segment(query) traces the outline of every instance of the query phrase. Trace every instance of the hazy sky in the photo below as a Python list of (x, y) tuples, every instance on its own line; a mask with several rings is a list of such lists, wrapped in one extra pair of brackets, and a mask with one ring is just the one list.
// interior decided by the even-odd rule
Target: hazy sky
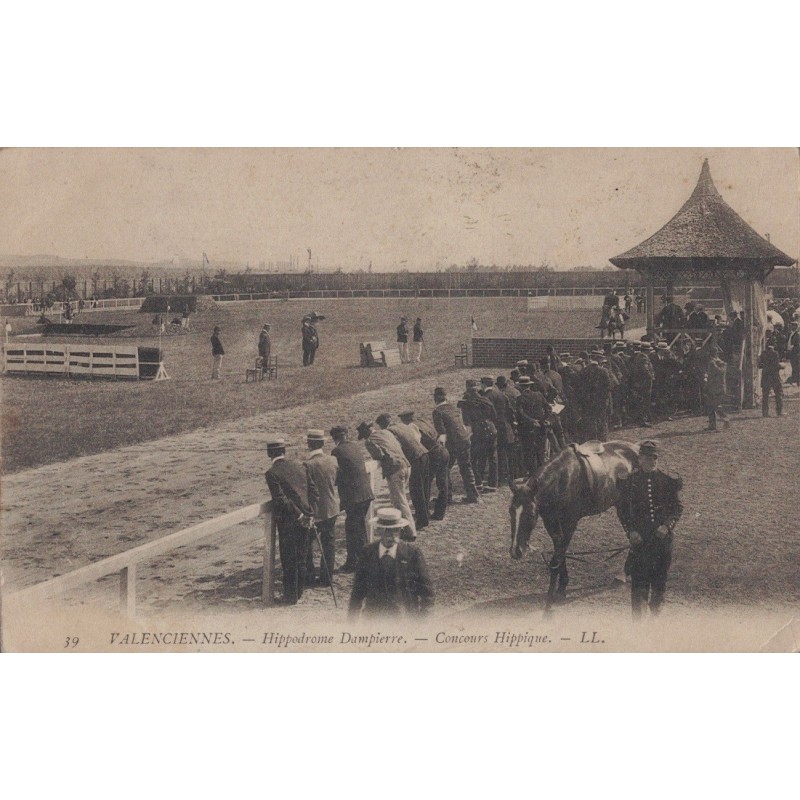
[(67, 257), (120, 258), (151, 261), (182, 257), (240, 261), (256, 267), (260, 261), (288, 260), (291, 253), (305, 265), (310, 246), (316, 268), (366, 268), (371, 260), (375, 271), (401, 268), (432, 269), (477, 258), (482, 264), (548, 264), (565, 269), (576, 265), (599, 266), (652, 234), (676, 212), (694, 188), (704, 157), (708, 157), (713, 178), (724, 199), (761, 234), (769, 233), (774, 244), (795, 258), (800, 256), (800, 175), (797, 149), (488, 149), (82, 150), (3, 150), (0, 154), (0, 253), (20, 255), (49, 254)]

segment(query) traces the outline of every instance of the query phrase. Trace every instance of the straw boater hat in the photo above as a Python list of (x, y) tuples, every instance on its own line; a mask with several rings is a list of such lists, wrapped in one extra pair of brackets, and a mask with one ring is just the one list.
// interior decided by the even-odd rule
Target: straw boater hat
[(646, 342), (641, 342), (639, 346), (641, 351), (650, 351), (653, 349), (651, 344), (650, 343), (645, 341)]
[(528, 386), (532, 385), (532, 381), (530, 377), (526, 375), (524, 375), (519, 378), (518, 385), (523, 386)]
[(409, 522), (403, 518), (400, 511), (392, 507), (384, 507), (377, 510), (377, 515), (370, 520), (374, 524), (379, 528), (387, 529), (400, 528), (408, 527)]
[(274, 452), (281, 451), (285, 450), (286, 446), (286, 440), (281, 437), (273, 437), (268, 440), (267, 445), (267, 452)]
[(481, 378), (481, 384), (488, 387), (492, 386), (494, 383), (494, 379), (489, 376), (485, 376)]
[(527, 359), (522, 359), (524, 360), (519, 360), (516, 362), (516, 366), (519, 367), (525, 367), (529, 364)]
[(666, 342), (660, 342), (657, 344), (657, 348), (661, 350), (669, 350), (669, 344)]
[(315, 442), (324, 442), (326, 437), (323, 429), (308, 429), (307, 434), (307, 439), (310, 443), (311, 441)]

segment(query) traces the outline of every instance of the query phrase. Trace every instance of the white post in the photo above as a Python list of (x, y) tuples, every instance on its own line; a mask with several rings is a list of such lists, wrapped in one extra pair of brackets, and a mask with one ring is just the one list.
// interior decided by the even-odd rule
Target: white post
[(131, 564), (120, 571), (120, 608), (123, 613), (130, 617), (134, 617), (136, 613), (136, 564)]

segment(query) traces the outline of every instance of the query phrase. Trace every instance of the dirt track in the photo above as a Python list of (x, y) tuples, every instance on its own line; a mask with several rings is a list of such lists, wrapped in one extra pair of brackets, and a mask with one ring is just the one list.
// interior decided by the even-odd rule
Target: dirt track
[[(427, 415), (432, 407), (431, 391), (437, 381), (456, 393), (462, 388), (465, 372), (452, 372), (436, 380), (426, 378), (337, 401), (309, 404), (179, 436), (13, 474), (4, 479), (3, 553), (6, 588), (13, 591), (264, 498), (264, 442), (276, 430), (301, 445), (306, 427), (328, 427), (344, 419), (352, 430), (360, 419), (373, 419), (381, 411), (411, 407)], [(685, 513), (679, 527), (668, 598), (672, 607), (713, 607), (743, 603), (768, 608), (800, 603), (800, 539), (793, 525), (798, 429), (797, 389), (788, 392), (785, 417), (764, 419), (754, 410), (737, 416), (728, 432), (704, 434), (705, 418), (695, 417), (662, 424), (652, 431), (631, 429), (618, 437), (634, 440), (657, 435), (664, 447), (663, 467), (683, 475)], [(546, 576), (537, 554), (530, 561), (512, 562), (508, 555), (507, 488), (477, 506), (451, 507), (444, 522), (435, 523), (418, 539), (432, 570), (441, 611), (523, 612), (540, 604)], [(248, 523), (192, 548), (184, 548), (140, 568), (138, 592), (141, 611), (258, 610), (261, 587), (262, 525)], [(620, 560), (604, 563), (571, 562), (570, 599), (581, 607), (626, 607), (627, 590), (612, 580), (620, 567)], [(614, 512), (581, 522), (573, 544), (575, 550), (617, 546), (624, 541)], [(336, 616), (329, 591), (315, 588), (305, 594), (297, 613), (317, 607)], [(113, 577), (97, 583), (93, 595), (106, 593), (113, 607), (118, 585)], [(351, 577), (335, 576), (341, 606), (345, 605)]]

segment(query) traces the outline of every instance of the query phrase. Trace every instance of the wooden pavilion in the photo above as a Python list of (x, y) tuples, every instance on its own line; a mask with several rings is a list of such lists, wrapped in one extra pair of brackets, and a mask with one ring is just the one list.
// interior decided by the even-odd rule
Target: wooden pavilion
[(623, 254), (610, 259), (611, 263), (622, 269), (635, 269), (645, 278), (647, 295), (647, 327), (650, 334), (654, 329), (653, 287), (657, 284), (667, 286), (667, 295), (673, 294), (675, 285), (691, 285), (706, 281), (719, 282), (727, 311), (744, 311), (745, 336), (739, 362), (742, 378), (740, 385), (742, 406), (747, 408), (754, 407), (757, 383), (757, 359), (762, 347), (766, 324), (765, 277), (777, 266), (791, 267), (796, 260), (779, 250), (744, 221), (722, 198), (713, 182), (707, 160), (705, 160), (696, 186), (691, 196), (671, 220), (649, 238)]

